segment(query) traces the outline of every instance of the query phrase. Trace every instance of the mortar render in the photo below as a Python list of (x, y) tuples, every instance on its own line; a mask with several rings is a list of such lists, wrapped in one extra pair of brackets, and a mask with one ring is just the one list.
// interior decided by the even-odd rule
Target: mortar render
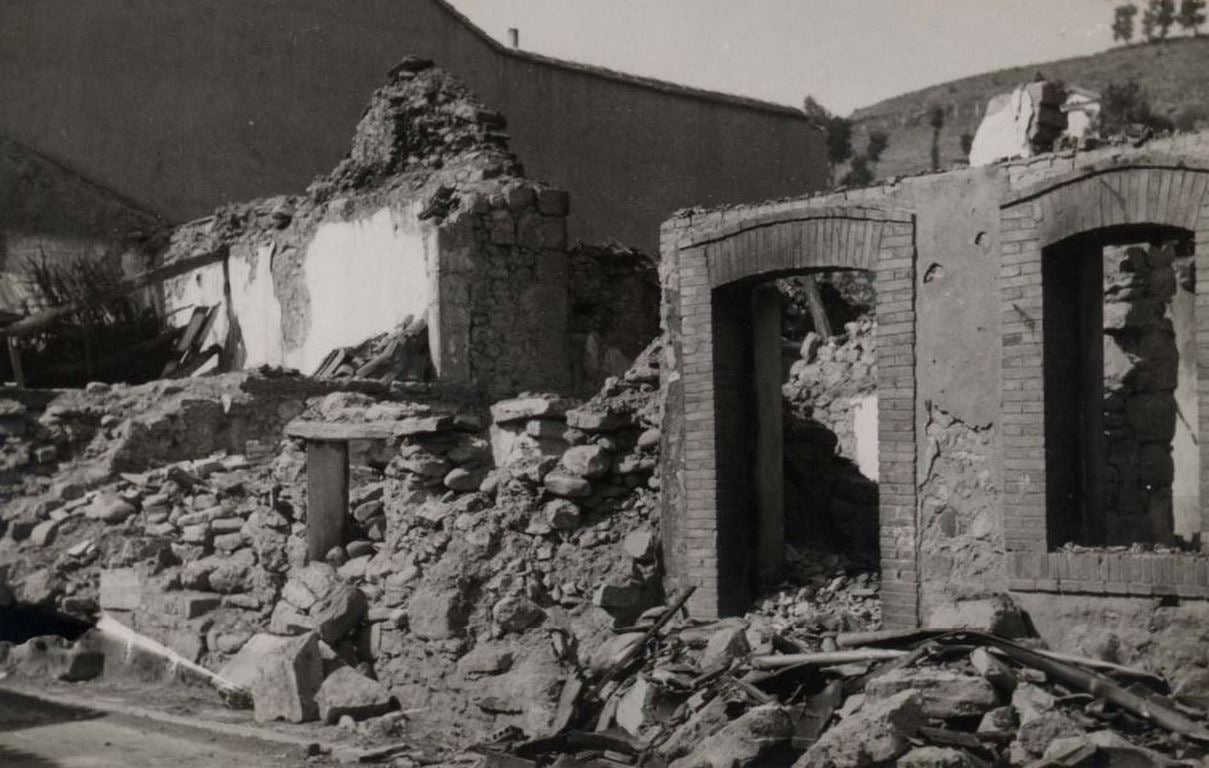
[(230, 350), (235, 367), (250, 368), (265, 364), (291, 367), (307, 373), (315, 370), (329, 352), (339, 347), (352, 346), (399, 325), (407, 316), (424, 317), (432, 298), (425, 231), (417, 217), (417, 203), (400, 210), (389, 206), (349, 221), (322, 221), (301, 249), (296, 270), (287, 268), (293, 246), (276, 242), (257, 245), (235, 243), (228, 258), (225, 277), (222, 264), (214, 264), (172, 281), (166, 290), (166, 307), (171, 313), (191, 306), (223, 304), (227, 289), (230, 293), (230, 317), (222, 309), (202, 346), (227, 340), (232, 320), (238, 325), (239, 349)]
[[(297, 319), (306, 329), (301, 345), (285, 350), (281, 363), (305, 372), (313, 371), (332, 349), (356, 344), (399, 325), (408, 316), (419, 317), (424, 315), (431, 301), (424, 235), (417, 217), (418, 211), (414, 202), (405, 212), (383, 207), (370, 217), (346, 222), (326, 222), (320, 225), (306, 249), (303, 276), (310, 305), (305, 320)], [(288, 319), (293, 307), (282, 307), (282, 315)]]

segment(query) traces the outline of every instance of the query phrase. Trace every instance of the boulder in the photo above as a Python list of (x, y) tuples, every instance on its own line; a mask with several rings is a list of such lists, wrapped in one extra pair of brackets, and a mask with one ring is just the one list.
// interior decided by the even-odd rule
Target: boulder
[(30, 534), (29, 539), (33, 545), (41, 547), (53, 544), (63, 520), (49, 519), (41, 522), (34, 526)]
[(500, 424), (537, 418), (561, 418), (574, 403), (558, 396), (540, 396), (522, 397), (500, 401), (490, 407), (493, 423)]
[(395, 708), (395, 702), (386, 688), (378, 682), (347, 666), (343, 666), (336, 669), (324, 679), (315, 696), (319, 717), (329, 725), (337, 723), (344, 716), (359, 720), (380, 716)]
[(93, 679), (102, 673), (104, 665), (104, 653), (87, 648), (85, 643), (73, 643), (60, 636), (49, 635), (32, 638), (10, 650), (6, 659), (0, 658), (0, 669), (8, 669), (20, 676), (39, 679), (54, 679), (69, 682), (75, 682)]
[(633, 647), (642, 641), (645, 636), (643, 632), (632, 632), (611, 636), (594, 648), (589, 659), (588, 666), (591, 671), (598, 674), (604, 672), (620, 662)]
[(256, 722), (283, 720), (297, 723), (315, 719), (319, 715), (315, 697), (322, 681), (322, 661), (320, 655), (318, 634), (311, 632), (299, 637), (277, 638), (277, 642), (262, 646), (263, 651), (258, 660), (259, 669), (251, 688)]
[(1010, 695), (1017, 685), (1015, 674), (1007, 664), (989, 652), (986, 648), (981, 647), (975, 649), (970, 656), (971, 665), (1000, 692)]
[(85, 511), (86, 517), (114, 524), (123, 522), (137, 511), (134, 505), (117, 495), (110, 492), (100, 492), (96, 496)]
[(639, 562), (647, 563), (654, 560), (657, 549), (657, 539), (654, 533), (649, 529), (643, 528), (629, 533), (623, 540), (623, 548), (630, 557)]
[(545, 475), (543, 483), (547, 490), (557, 496), (568, 498), (582, 498), (591, 495), (591, 483), (582, 477), (556, 470)]
[(794, 721), (783, 707), (768, 705), (754, 708), (702, 741), (686, 756), (671, 763), (671, 768), (748, 768), (765, 764), (766, 757), (773, 751), (786, 748), (795, 730)]
[(457, 664), (459, 670), (464, 674), (472, 676), (482, 676), (503, 674), (511, 669), (513, 661), (513, 655), (510, 650), (483, 645), (477, 645), (474, 649), (460, 658)]
[(924, 746), (914, 748), (899, 758), (895, 764), (899, 768), (973, 768), (975, 765), (963, 751), (949, 747)]
[(919, 727), (926, 723), (922, 699), (918, 691), (905, 690), (878, 701), (868, 701), (858, 710), (825, 731), (820, 737), (794, 764), (794, 768), (862, 768), (871, 764), (889, 762), (906, 752)]
[(545, 612), (531, 600), (522, 596), (512, 596), (503, 598), (496, 603), (492, 611), (493, 618), (497, 626), (506, 632), (521, 632), (541, 622), (545, 617)]
[(1026, 718), (1022, 713), (1016, 740), (1012, 745), (1014, 750), (1021, 751), (1033, 757), (1041, 757), (1055, 740), (1067, 737), (1083, 736), (1083, 728), (1069, 716), (1057, 709)]
[(598, 478), (607, 473), (611, 465), (611, 461), (608, 451), (598, 445), (591, 444), (571, 447), (563, 455), (561, 461), (564, 467), (572, 473), (590, 479)]
[(566, 499), (555, 499), (546, 503), (542, 510), (547, 523), (553, 528), (557, 530), (569, 531), (578, 528), (580, 520), (580, 509), (576, 504)]
[(1110, 768), (1142, 768), (1148, 766), (1163, 766), (1173, 763), (1154, 751), (1133, 744), (1117, 733), (1108, 729), (1084, 734), (1054, 739), (1043, 753), (1043, 760), (1046, 764), (1061, 765), (1073, 764), (1065, 760), (1086, 751), (1094, 750), (1095, 756), (1088, 762), (1086, 757), (1079, 765), (1101, 765)]
[(700, 659), (700, 665), (703, 670), (709, 670), (729, 666), (732, 660), (749, 654), (751, 649), (746, 637), (746, 624), (736, 624), (721, 628), (714, 632), (709, 639)]
[(715, 696), (691, 714), (686, 722), (674, 731), (670, 737), (656, 748), (659, 754), (667, 761), (687, 754), (698, 746), (702, 741), (726, 726), (729, 720), (725, 700), (720, 696)]
[(420, 587), (412, 596), (407, 607), (408, 622), (412, 633), (423, 639), (430, 640), (450, 639), (459, 636), (465, 628), (467, 619), (467, 607), (461, 593), (455, 589), (447, 589), (443, 590), (430, 587)]
[(890, 671), (871, 680), (865, 688), (866, 695), (873, 701), (887, 699), (905, 690), (915, 690), (920, 694), (923, 710), (927, 716), (940, 719), (954, 717), (978, 717), (998, 704), (997, 696), (993, 686), (985, 678), (962, 674), (943, 669), (917, 668), (906, 668)]
[(567, 412), (566, 417), (568, 426), (584, 432), (607, 432), (619, 429), (629, 424), (629, 419), (623, 414), (576, 409)]
[(368, 601), (360, 589), (345, 583), (339, 583), (330, 590), (328, 594), (310, 609), (310, 617), (324, 642), (334, 646), (348, 635), (366, 616), (368, 609)]
[(442, 483), (451, 490), (461, 493), (474, 492), (479, 489), (488, 471), (486, 468), (470, 469), (455, 467), (446, 474)]

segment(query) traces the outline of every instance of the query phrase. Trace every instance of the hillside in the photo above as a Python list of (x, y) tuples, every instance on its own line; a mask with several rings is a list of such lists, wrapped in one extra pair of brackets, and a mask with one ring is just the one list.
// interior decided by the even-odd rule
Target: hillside
[(966, 160), (961, 148), (961, 135), (975, 132), (987, 100), (1023, 82), (1031, 81), (1038, 70), (1048, 78), (1099, 90), (1111, 83), (1135, 80), (1146, 89), (1154, 112), (1175, 118), (1192, 106), (1209, 109), (1209, 38), (1179, 38), (1160, 43), (1113, 48), (1098, 54), (1000, 70), (936, 85), (883, 101), (853, 112), (855, 147), (862, 148), (872, 130), (884, 130), (890, 135), (890, 145), (877, 169), (879, 178), (916, 173), (930, 169), (931, 133), (927, 113), (936, 104), (946, 109), (946, 123), (941, 135), (942, 165), (947, 168)]

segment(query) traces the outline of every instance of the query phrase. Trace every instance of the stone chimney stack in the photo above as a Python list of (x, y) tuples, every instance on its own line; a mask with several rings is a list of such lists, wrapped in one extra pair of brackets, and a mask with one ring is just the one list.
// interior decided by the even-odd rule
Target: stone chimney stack
[(519, 49), (519, 32), (518, 28), (508, 28), (508, 34), (509, 44), (512, 49)]

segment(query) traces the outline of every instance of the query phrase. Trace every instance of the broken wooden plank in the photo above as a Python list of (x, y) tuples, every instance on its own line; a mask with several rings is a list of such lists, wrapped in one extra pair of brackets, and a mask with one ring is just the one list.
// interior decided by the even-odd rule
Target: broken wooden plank
[(835, 665), (868, 661), (891, 660), (905, 656), (909, 652), (895, 649), (859, 648), (857, 649), (810, 653), (757, 656), (751, 658), (753, 666), (758, 669), (772, 669), (802, 664)]
[(832, 337), (832, 330), (818, 286), (816, 278), (812, 275), (804, 275), (799, 278), (799, 282), (804, 292), (815, 330), (824, 340)]

